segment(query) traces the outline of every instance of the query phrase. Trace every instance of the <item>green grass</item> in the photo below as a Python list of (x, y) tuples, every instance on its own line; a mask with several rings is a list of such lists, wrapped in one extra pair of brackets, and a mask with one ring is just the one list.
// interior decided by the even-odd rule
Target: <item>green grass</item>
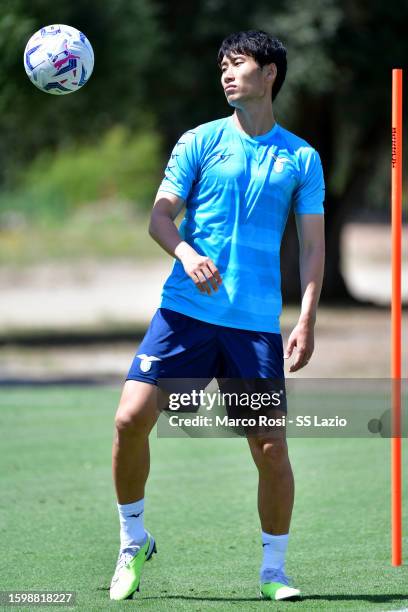
[(158, 541), (158, 553), (145, 568), (138, 602), (109, 602), (107, 590), (117, 555), (118, 523), (110, 471), (110, 448), (113, 430), (112, 420), (120, 390), (101, 388), (47, 388), (1, 389), (0, 403), (1, 457), (0, 535), (1, 547), (0, 589), (74, 590), (78, 593), (77, 610), (264, 610), (272, 606), (274, 610), (389, 610), (408, 607), (408, 567), (390, 567), (389, 534), (389, 439), (290, 439), (289, 444), (296, 481), (296, 500), (286, 569), (305, 594), (302, 602), (275, 603), (259, 601), (257, 580), (261, 551), (256, 503), (256, 474), (244, 439), (159, 439), (152, 434), (152, 465), (146, 498), (146, 524)]

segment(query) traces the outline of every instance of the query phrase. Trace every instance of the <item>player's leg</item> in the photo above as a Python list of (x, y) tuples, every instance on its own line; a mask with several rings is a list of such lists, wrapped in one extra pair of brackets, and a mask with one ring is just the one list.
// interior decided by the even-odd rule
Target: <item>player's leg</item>
[(148, 436), (156, 421), (160, 412), (167, 404), (167, 395), (157, 387), (160, 380), (169, 379), (210, 377), (215, 369), (216, 353), (214, 343), (214, 333), (206, 324), (176, 312), (160, 308), (155, 314), (131, 366), (116, 415), (116, 429), (113, 447), (113, 475), (117, 494), (120, 523), (121, 546), (115, 573), (112, 581), (110, 593), (112, 599), (124, 599), (132, 595), (139, 587), (141, 571), (145, 560), (149, 559), (155, 550), (154, 538), (144, 529), (144, 489), (149, 471), (149, 449)]
[[(284, 564), (294, 497), (294, 479), (289, 459), (284, 422), (273, 427), (271, 431), (264, 431), (263, 426), (247, 432), (247, 437), (251, 452), (258, 471), (258, 507), (262, 530), (263, 561), (260, 573), (261, 583), (261, 594), (270, 599), (282, 599), (298, 595), (299, 591), (288, 586)], [(286, 414), (286, 402), (284, 390), (283, 345), (280, 333), (256, 332), (226, 328), (220, 332), (225, 368), (223, 375), (230, 378), (229, 387), (236, 386), (255, 398), (266, 392), (272, 398), (279, 399), (279, 407), (273, 402), (266, 410), (247, 410), (241, 415), (254, 417), (259, 420), (260, 415), (273, 419), (282, 419)], [(242, 410), (238, 404), (233, 410), (233, 416), (237, 418)]]
[[(248, 441), (252, 456), (258, 470), (258, 508), (262, 531), (263, 559), (260, 571), (261, 595), (268, 599), (285, 599), (298, 596), (300, 591), (290, 586), (285, 571), (285, 560), (288, 543), (289, 531), (294, 499), (294, 480), (286, 441), (283, 429), (270, 436), (248, 436)], [(284, 415), (281, 411), (277, 412), (277, 417)]]
[(112, 453), (112, 462), (113, 476), (118, 503), (122, 505), (131, 503), (144, 497), (144, 490), (149, 471), (150, 461), (148, 436), (155, 424), (159, 414), (159, 409), (164, 407), (166, 403), (165, 397), (160, 407), (160, 390), (157, 386), (144, 382), (133, 380), (126, 380), (115, 418), (115, 432)]
[(156, 549), (154, 538), (144, 529), (144, 490), (150, 467), (149, 442), (148, 437), (159, 415), (159, 410), (165, 406), (166, 398), (157, 386), (142, 381), (126, 380), (115, 418), (115, 431), (112, 452), (112, 466), (114, 483), (117, 495), (120, 524), (120, 550), (116, 569), (111, 583), (110, 594), (111, 599), (124, 599), (132, 595), (139, 587), (142, 568), (145, 561), (150, 559)]
[(283, 433), (275, 437), (248, 436), (248, 441), (252, 456), (258, 471), (258, 509), (262, 530), (264, 532), (279, 536), (289, 533), (289, 529), (294, 499), (294, 479), (288, 453), (287, 444)]

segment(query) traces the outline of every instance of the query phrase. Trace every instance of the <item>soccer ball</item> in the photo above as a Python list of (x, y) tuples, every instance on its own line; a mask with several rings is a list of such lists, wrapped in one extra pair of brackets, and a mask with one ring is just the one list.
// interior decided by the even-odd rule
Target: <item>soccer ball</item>
[(56, 24), (41, 28), (29, 39), (24, 52), (24, 64), (26, 73), (34, 85), (44, 92), (59, 95), (63, 95), (77, 91), (86, 83), (91, 75), (94, 64), (94, 55), (92, 47), (85, 35), (74, 27), (60, 24)]

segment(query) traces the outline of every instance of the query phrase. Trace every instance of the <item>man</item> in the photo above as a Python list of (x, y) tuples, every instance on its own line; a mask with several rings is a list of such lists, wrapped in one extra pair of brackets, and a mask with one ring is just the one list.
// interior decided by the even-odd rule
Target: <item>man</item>
[[(113, 447), (113, 474), (116, 488), (121, 529), (121, 547), (110, 593), (112, 599), (125, 599), (138, 590), (143, 563), (155, 552), (154, 538), (143, 528), (144, 488), (149, 470), (149, 434), (165, 401), (157, 383), (157, 378), (283, 378), (283, 359), (291, 356), (296, 348), (294, 361), (289, 371), (294, 372), (305, 366), (313, 354), (316, 311), (322, 283), (324, 260), (324, 238), (323, 215), (324, 183), (319, 155), (308, 144), (276, 123), (272, 106), (286, 75), (286, 51), (281, 42), (260, 30), (232, 34), (222, 42), (218, 57), (222, 84), (228, 103), (235, 109), (232, 116), (201, 125), (185, 133), (175, 146), (154, 204), (149, 233), (176, 260), (171, 274), (164, 285), (161, 306), (155, 315), (130, 369), (116, 416), (116, 434)], [(285, 574), (285, 558), (294, 494), (293, 478), (284, 432), (271, 438), (270, 434), (247, 436), (251, 453), (259, 472), (258, 506), (262, 531), (263, 560), (260, 572), (261, 594), (266, 599), (283, 599), (299, 595), (299, 590), (291, 587)], [(301, 308), (298, 322), (290, 335), (284, 356), (279, 324), (281, 308), (279, 252), (286, 220), (292, 205), (295, 213), (300, 246)], [(184, 206), (185, 215), (179, 231), (173, 221)]]

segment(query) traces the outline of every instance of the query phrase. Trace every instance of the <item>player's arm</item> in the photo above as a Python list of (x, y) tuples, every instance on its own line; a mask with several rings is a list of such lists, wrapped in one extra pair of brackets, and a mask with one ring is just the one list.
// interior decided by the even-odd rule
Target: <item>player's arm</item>
[(285, 358), (289, 358), (296, 346), (296, 358), (289, 371), (294, 372), (305, 366), (310, 359), (314, 349), (314, 330), (317, 308), (323, 282), (325, 251), (324, 228), (324, 216), (319, 214), (297, 214), (296, 221), (299, 244), (299, 262), (302, 300), (301, 301), (301, 313), (297, 324), (289, 337)]
[(302, 322), (315, 324), (317, 308), (323, 283), (325, 252), (324, 223), (324, 216), (311, 214), (309, 215), (296, 215), (296, 221), (299, 244), (299, 262), (302, 300), (301, 303), (301, 312), (299, 320)]
[(183, 266), (186, 273), (196, 285), (200, 292), (204, 293), (211, 294), (211, 288), (216, 292), (221, 281), (221, 277), (215, 265), (209, 257), (203, 256), (198, 253), (186, 242), (181, 237), (177, 227), (174, 221), (184, 205), (184, 200), (174, 194), (158, 190), (157, 194), (151, 215), (149, 227), (149, 233), (154, 240), (170, 255), (179, 259)]

